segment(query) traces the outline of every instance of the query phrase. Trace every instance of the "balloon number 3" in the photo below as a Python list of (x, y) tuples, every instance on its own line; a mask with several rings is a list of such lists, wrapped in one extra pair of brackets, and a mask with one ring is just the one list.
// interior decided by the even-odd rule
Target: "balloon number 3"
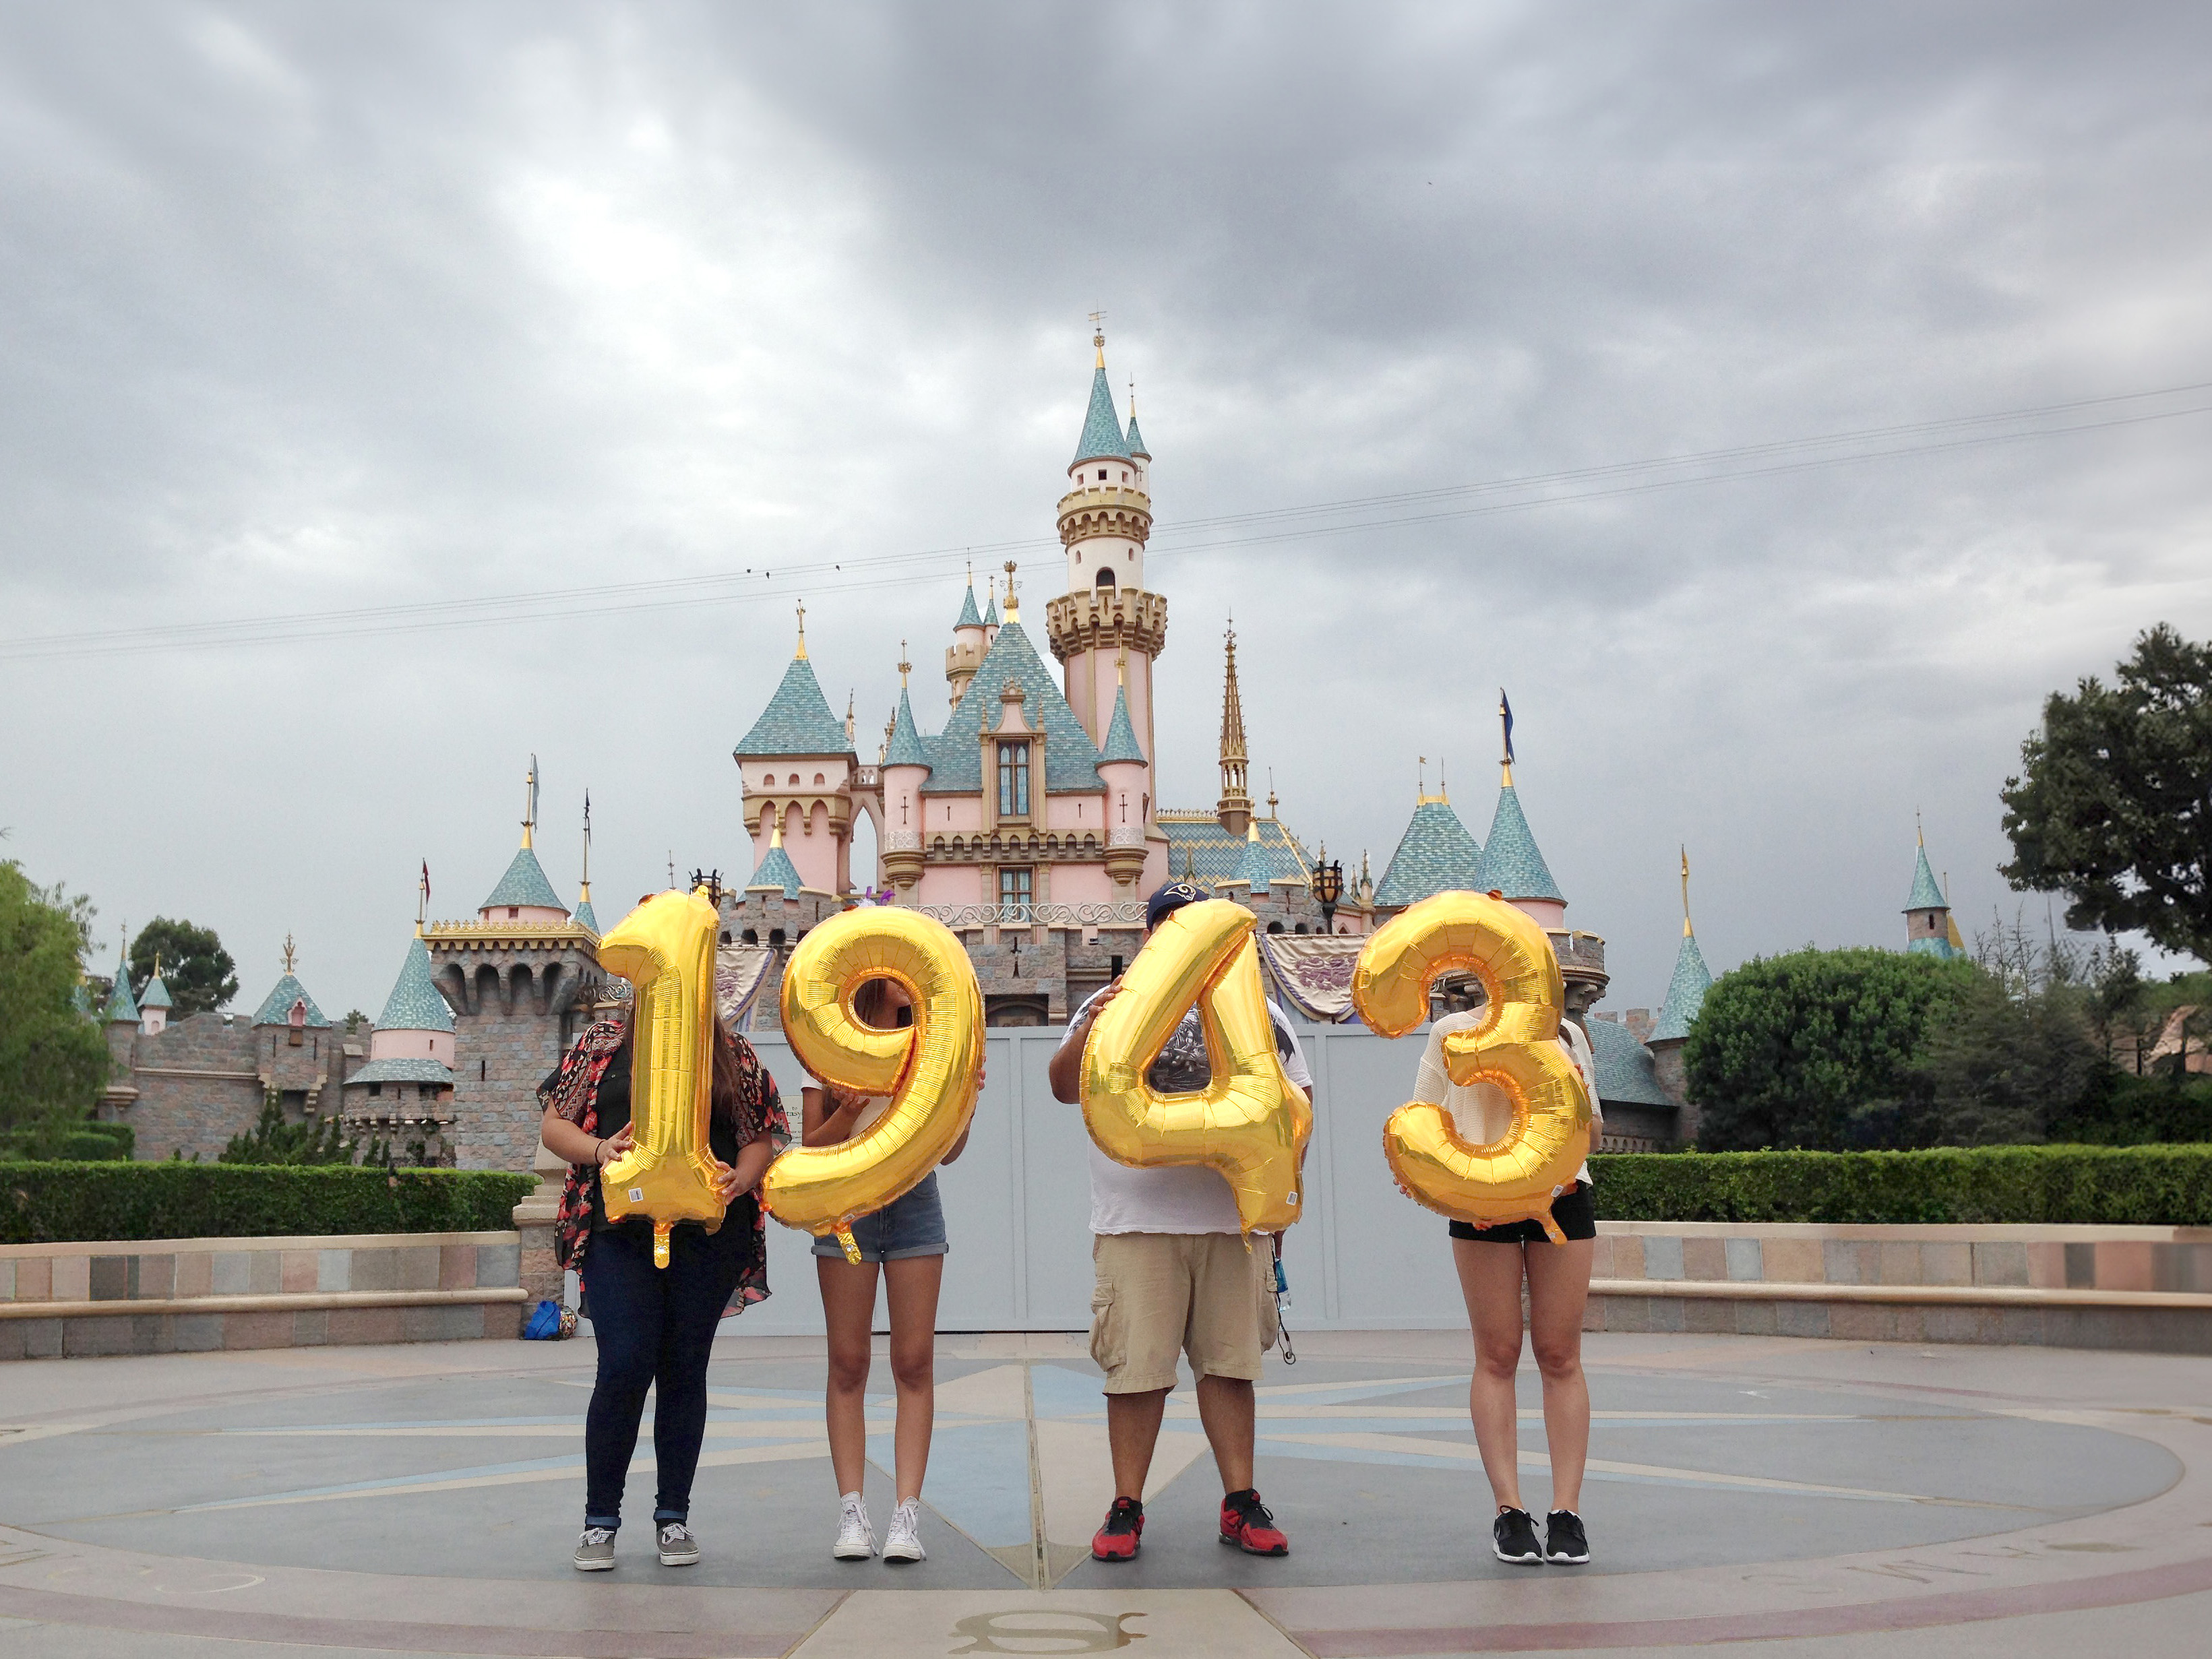
[(653, 1258), (657, 1267), (668, 1267), (671, 1230), (679, 1221), (699, 1221), (710, 1231), (719, 1229), (726, 1210), (714, 1182), (724, 1168), (709, 1146), (714, 1006), (714, 948), (719, 916), (704, 893), (666, 892), (644, 902), (601, 939), (599, 963), (635, 988), (632, 1097), (633, 1146), (601, 1170), (601, 1188), (609, 1219), (643, 1214), (654, 1223)]
[(1378, 930), (1361, 952), (1353, 975), (1352, 1001), (1361, 1018), (1387, 1037), (1401, 1036), (1426, 1018), (1432, 981), (1448, 971), (1474, 972), (1487, 993), (1488, 1015), (1479, 1025), (1445, 1035), (1443, 1048), (1447, 1074), (1455, 1085), (1488, 1083), (1502, 1089), (1513, 1104), (1513, 1122), (1502, 1139), (1480, 1146), (1462, 1140), (1441, 1103), (1414, 1102), (1392, 1113), (1384, 1127), (1384, 1154), (1399, 1183), (1423, 1206), (1454, 1218), (1485, 1226), (1526, 1219), (1538, 1220), (1555, 1244), (1565, 1239), (1551, 1215), (1552, 1200), (1571, 1182), (1588, 1154), (1592, 1109), (1577, 1070), (1556, 1040), (1564, 1006), (1564, 982), (1552, 944), (1534, 920), (1498, 899), (1468, 891), (1449, 891), (1413, 905)]
[[(1310, 1103), (1283, 1070), (1261, 979), (1252, 913), (1227, 900), (1188, 904), (1165, 918), (1123, 975), (1119, 994), (1103, 1007), (1086, 1040), (1081, 1071), (1081, 1100), (1087, 1129), (1106, 1156), (1130, 1166), (1203, 1165), (1218, 1170), (1233, 1190), (1243, 1231), (1279, 1231), (1299, 1218), (1300, 1166), (1314, 1121)], [(1195, 1006), (1201, 1017), (1212, 1073), (1203, 1091), (1164, 1094), (1152, 1090), (1146, 1076), (1182, 1020)]]
[[(812, 928), (798, 944), (782, 983), (783, 1029), (802, 1065), (826, 1085), (862, 1094), (891, 1097), (890, 1107), (866, 1133), (830, 1146), (791, 1146), (771, 1164), (763, 1188), (763, 1201), (778, 1221), (818, 1236), (836, 1236), (850, 1262), (861, 1259), (850, 1227), (857, 1218), (883, 1209), (917, 1185), (955, 1146), (972, 1116), (983, 1059), (983, 1001), (972, 965), (957, 935), (941, 923), (911, 909), (867, 906), (839, 914)], [(887, 979), (904, 988), (914, 1012), (910, 1027), (879, 1030), (863, 1023), (853, 1011), (854, 996), (865, 983)]]

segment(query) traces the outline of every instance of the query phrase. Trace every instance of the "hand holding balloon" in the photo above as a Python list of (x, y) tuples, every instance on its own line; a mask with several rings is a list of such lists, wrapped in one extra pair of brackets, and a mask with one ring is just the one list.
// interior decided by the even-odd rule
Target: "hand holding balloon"
[(1556, 1243), (1565, 1238), (1551, 1218), (1552, 1199), (1575, 1175), (1588, 1152), (1593, 1109), (1577, 1068), (1556, 1042), (1564, 1002), (1564, 982), (1550, 941), (1531, 919), (1498, 898), (1454, 890), (1422, 901), (1385, 924), (1363, 950), (1354, 973), (1352, 999), (1363, 1020), (1388, 1037), (1402, 1035), (1426, 1017), (1430, 986), (1438, 975), (1455, 969), (1474, 972), (1487, 993), (1489, 1014), (1480, 1025), (1446, 1035), (1443, 1045), (1446, 1072), (1454, 1084), (1492, 1083), (1513, 1101), (1514, 1121), (1504, 1138), (1477, 1147), (1463, 1139), (1441, 1103), (1411, 1102), (1392, 1115), (1384, 1129), (1384, 1152), (1401, 1189), (1431, 1210), (1482, 1226), (1535, 1218)]

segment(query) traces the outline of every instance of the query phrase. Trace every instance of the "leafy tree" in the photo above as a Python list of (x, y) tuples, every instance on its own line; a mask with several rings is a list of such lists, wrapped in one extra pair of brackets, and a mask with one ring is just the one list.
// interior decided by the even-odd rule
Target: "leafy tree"
[(1881, 1137), (1880, 1114), (1894, 1112), (1916, 1085), (1911, 1073), (1933, 1015), (1957, 1000), (1976, 971), (1968, 963), (1867, 948), (1827, 951), (1809, 948), (1784, 956), (1755, 960), (1717, 979), (1708, 992), (1683, 1051), (1689, 1092), (1703, 1111), (1697, 1143), (1701, 1150), (1753, 1150), (1767, 1147), (1841, 1150)]
[(0, 1129), (28, 1132), (36, 1139), (64, 1133), (85, 1116), (111, 1075), (112, 1061), (102, 1032), (76, 1006), (82, 952), (88, 937), (91, 907), (82, 901), (57, 901), (58, 890), (42, 890), (28, 881), (15, 861), (0, 862)]
[(157, 917), (139, 931), (130, 948), (131, 975), (134, 995), (142, 994), (155, 975), (157, 960), (161, 977), (173, 999), (173, 1018), (222, 1008), (240, 988), (234, 962), (213, 930), (196, 927), (188, 921)]
[(2023, 775), (2008, 780), (2001, 796), (2015, 857), (1999, 870), (2018, 889), (2063, 893), (2069, 898), (2068, 925), (2079, 930), (2140, 931), (2165, 949), (2212, 959), (2212, 646), (2191, 643), (2165, 623), (2138, 638), (2133, 657), (2116, 665), (2117, 684), (2082, 678), (2075, 694), (2054, 693), (2045, 702), (2042, 727), (2022, 743)]
[(348, 1138), (335, 1117), (293, 1124), (285, 1120), (279, 1097), (272, 1091), (265, 1095), (263, 1109), (253, 1128), (230, 1138), (217, 1161), (223, 1164), (312, 1165), (354, 1164), (361, 1148), (357, 1138)]

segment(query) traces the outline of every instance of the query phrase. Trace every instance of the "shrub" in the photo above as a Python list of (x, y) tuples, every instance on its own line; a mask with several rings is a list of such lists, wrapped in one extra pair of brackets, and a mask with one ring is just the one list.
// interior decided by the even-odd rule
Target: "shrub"
[(2065, 1224), (2212, 1225), (2212, 1145), (2124, 1147), (2064, 1146), (1940, 1148), (1912, 1152), (1612, 1154), (1591, 1158), (1595, 1208), (1601, 1219), (1855, 1224)]
[(2049, 1129), (2052, 1139), (2083, 1144), (2123, 1146), (2212, 1142), (2212, 1078), (2198, 1077), (2185, 1082), (2166, 1076), (2147, 1078), (2119, 1073), (2109, 1076), (2104, 1092), (2053, 1121)]
[(1911, 1070), (1932, 1016), (1957, 999), (1977, 971), (1966, 962), (1864, 948), (1832, 951), (1809, 950), (1756, 960), (1721, 976), (1707, 992), (1683, 1052), (1689, 1094), (1702, 1108), (1698, 1144), (1710, 1150), (1798, 1147), (1839, 1150), (1856, 1144), (1914, 1091)]
[(512, 1225), (512, 1207), (538, 1187), (536, 1176), (506, 1172), (366, 1169), (349, 1166), (236, 1166), (176, 1163), (40, 1162), (0, 1166), (0, 1243), (506, 1230)]

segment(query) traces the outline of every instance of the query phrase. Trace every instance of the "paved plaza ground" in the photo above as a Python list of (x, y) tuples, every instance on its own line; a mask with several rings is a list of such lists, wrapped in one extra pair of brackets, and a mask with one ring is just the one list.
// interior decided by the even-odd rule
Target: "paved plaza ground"
[[(1135, 1658), (1648, 1651), (1721, 1642), (1757, 1655), (2203, 1653), (2212, 1642), (2212, 1360), (2035, 1349), (1929, 1348), (1686, 1335), (1593, 1334), (1587, 1348), (1597, 1420), (1583, 1504), (1596, 1558), (1587, 1569), (1504, 1567), (1487, 1553), (1487, 1495), (1467, 1421), (1465, 1334), (1403, 1332), (1309, 1337), (1295, 1368), (1273, 1360), (1261, 1391), (1259, 1486), (1293, 1542), (1286, 1560), (1246, 1559), (1213, 1538), (1218, 1481), (1184, 1392), (1163, 1436), (1142, 1557), (1119, 1569), (1090, 1561), (1085, 1545), (1111, 1495), (1097, 1376), (1077, 1337), (946, 1337), (940, 1345), (939, 1425), (921, 1565), (834, 1562), (835, 1495), (821, 1431), (819, 1342), (746, 1336), (726, 1322), (712, 1374), (714, 1411), (692, 1514), (708, 1553), (696, 1569), (663, 1570), (652, 1559), (650, 1431), (634, 1473), (618, 1571), (585, 1578), (567, 1565), (581, 1516), (581, 1419), (594, 1361), (592, 1344), (477, 1343), (29, 1363), (0, 1368), (0, 1659), (316, 1652), (556, 1656), (822, 1656), (1133, 1652)], [(1534, 1370), (1522, 1374), (1524, 1482), (1534, 1509), (1547, 1490)], [(889, 1465), (888, 1371), (872, 1449)], [(875, 1469), (867, 1494), (881, 1529), (893, 1494)]]

